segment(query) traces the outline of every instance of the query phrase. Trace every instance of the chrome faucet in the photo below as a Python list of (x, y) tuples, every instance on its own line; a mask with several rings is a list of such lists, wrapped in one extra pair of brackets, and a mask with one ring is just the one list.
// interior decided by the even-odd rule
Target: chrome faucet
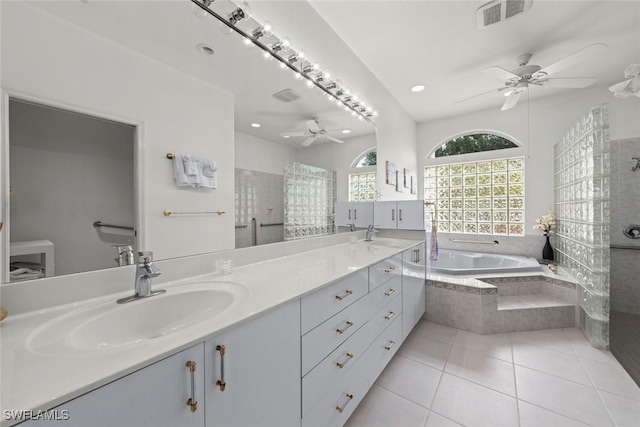
[(138, 252), (138, 260), (136, 267), (134, 295), (117, 300), (117, 302), (121, 304), (137, 300), (164, 293), (167, 292), (164, 290), (151, 291), (152, 278), (161, 275), (161, 270), (152, 263), (153, 253), (149, 251), (146, 252)]
[(373, 234), (378, 232), (378, 230), (374, 229), (374, 225), (372, 224), (367, 227), (365, 241), (372, 241), (373, 239)]

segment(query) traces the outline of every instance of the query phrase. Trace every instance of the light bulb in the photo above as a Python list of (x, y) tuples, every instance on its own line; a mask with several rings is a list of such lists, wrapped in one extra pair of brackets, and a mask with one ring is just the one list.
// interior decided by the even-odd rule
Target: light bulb
[(268, 51), (264, 51), (263, 53), (263, 57), (267, 60), (271, 60), (272, 59), (272, 55)]
[(312, 81), (311, 80), (307, 80), (306, 83), (307, 87), (312, 88), (314, 85)]
[(303, 77), (302, 76), (299, 72), (295, 72), (294, 74), (294, 78), (298, 80), (299, 80)]
[(250, 38), (249, 37), (245, 37), (243, 40), (244, 45), (248, 48), (250, 48), (254, 46), (254, 44)]
[(286, 64), (284, 62), (280, 62), (279, 65), (280, 68), (284, 70), (285, 69), (287, 68)]

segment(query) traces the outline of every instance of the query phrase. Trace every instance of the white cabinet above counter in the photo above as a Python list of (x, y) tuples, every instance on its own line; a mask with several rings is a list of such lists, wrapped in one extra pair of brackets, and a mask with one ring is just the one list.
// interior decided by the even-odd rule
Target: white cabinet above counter
[[(167, 293), (149, 299), (176, 295), (177, 290), (186, 286), (231, 283), (246, 290), (228, 310), (214, 317), (161, 336), (149, 338), (138, 344), (116, 348), (92, 348), (55, 347), (55, 353), (47, 354), (46, 342), (37, 345), (33, 339), (43, 327), (55, 328), (56, 322), (97, 306), (116, 307), (116, 299), (131, 294), (131, 290), (11, 316), (3, 321), (1, 358), (3, 410), (38, 411), (61, 407), (75, 399), (81, 400), (126, 378), (132, 378), (161, 362), (189, 348), (204, 348), (204, 361), (198, 360), (198, 371), (205, 372), (204, 387), (196, 383), (197, 393), (204, 391), (204, 397), (198, 397), (201, 410), (209, 413), (207, 406), (220, 414), (221, 407), (238, 408), (243, 405), (252, 409), (255, 396), (250, 392), (241, 394), (250, 399), (241, 405), (231, 400), (239, 389), (252, 381), (241, 372), (251, 372), (251, 366), (286, 375), (292, 381), (284, 390), (301, 390), (300, 381), (304, 374), (301, 364), (301, 335), (314, 332), (315, 326), (345, 310), (347, 306), (320, 310), (318, 314), (302, 322), (307, 331), (301, 330), (301, 322), (291, 315), (285, 316), (294, 327), (285, 336), (297, 336), (297, 348), (287, 349), (281, 346), (293, 341), (273, 345), (280, 349), (288, 356), (277, 359), (278, 351), (266, 352), (268, 343), (263, 341), (268, 335), (262, 328), (272, 329), (260, 320), (290, 303), (301, 309), (302, 300), (310, 299), (349, 277), (365, 274), (364, 287), (345, 286), (329, 299), (351, 303), (366, 297), (374, 289), (368, 281), (369, 269), (419, 244), (419, 240), (377, 238), (372, 242), (347, 242), (348, 237), (363, 234), (359, 232), (342, 237), (330, 236), (329, 240), (343, 238), (345, 243), (333, 244), (275, 258), (259, 260), (245, 265), (236, 264), (231, 274), (223, 276), (211, 273), (199, 274), (194, 266), (213, 265), (212, 260), (222, 255), (156, 262), (169, 282), (154, 281), (153, 289), (166, 289)], [(175, 365), (175, 375), (181, 385), (177, 390), (180, 406), (187, 409), (190, 375), (181, 362)], [(384, 307), (373, 304), (359, 322), (370, 322), (378, 311), (394, 319), (402, 319), (401, 305), (383, 313)], [(228, 388), (224, 391), (216, 390), (215, 384), (220, 378), (222, 360), (218, 345), (226, 348), (224, 371)], [(50, 279), (42, 279), (43, 299), (47, 292), (68, 292), (70, 289), (58, 288), (59, 280), (44, 283)], [(394, 284), (391, 292), (382, 282), (376, 290), (401, 295), (401, 286)], [(258, 324), (258, 336), (237, 332), (252, 324)], [(288, 400), (294, 412), (301, 416), (301, 400), (296, 403), (290, 396), (280, 401)], [(101, 280), (100, 272), (82, 275), (83, 282)], [(23, 420), (2, 419), (1, 426), (13, 425)], [(100, 409), (100, 399), (91, 399), (89, 406)], [(176, 271), (195, 271), (176, 280)], [(389, 280), (400, 273), (401, 267), (389, 272)], [(258, 349), (242, 346), (252, 341), (259, 343)], [(307, 371), (321, 361), (316, 359), (304, 367)], [(348, 329), (348, 319), (335, 329)], [(219, 395), (213, 404), (209, 402), (209, 396)], [(244, 258), (251, 252), (238, 250)], [(229, 251), (222, 256), (231, 256), (237, 251)], [(248, 418), (241, 418), (239, 424), (246, 422)], [(242, 344), (235, 339), (242, 336)], [(330, 343), (331, 348), (341, 345)]]
[(420, 200), (406, 200), (404, 201), (385, 201), (363, 202), (337, 202), (335, 209), (336, 226), (343, 227), (348, 227), (352, 224), (358, 228), (363, 228), (373, 224), (378, 229), (425, 230), (425, 210), (424, 201)]

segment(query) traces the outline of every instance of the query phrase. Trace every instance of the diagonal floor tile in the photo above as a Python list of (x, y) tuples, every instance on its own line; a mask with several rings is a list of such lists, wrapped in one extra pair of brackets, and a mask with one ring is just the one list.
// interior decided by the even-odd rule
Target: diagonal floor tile
[(481, 354), (463, 347), (454, 346), (451, 351), (445, 367), (445, 372), (449, 373), (492, 389), (515, 397), (515, 381), (513, 368), (513, 364), (505, 361)]
[(609, 393), (601, 391), (600, 395), (613, 419), (615, 422), (617, 427), (637, 427), (640, 423), (640, 406), (637, 401)]
[(412, 331), (412, 334), (418, 335), (440, 341), (446, 343), (451, 344), (455, 337), (458, 330), (454, 328), (448, 326), (442, 325), (436, 323), (425, 321), (419, 321)]
[(514, 362), (515, 364), (580, 383), (589, 386), (593, 385), (592, 384), (583, 367), (578, 357), (537, 346), (528, 345), (528, 344), (517, 343), (513, 345)]
[(561, 378), (515, 365), (517, 390), (519, 399), (588, 424), (600, 427), (613, 427), (613, 423), (604, 406), (598, 394), (594, 388), (575, 383)]
[(419, 427), (424, 426), (428, 414), (428, 410), (405, 399), (389, 391), (374, 385), (351, 416), (344, 427), (383, 427), (396, 426)]
[(482, 335), (460, 330), (456, 335), (452, 345), (459, 346), (481, 353), (510, 362), (512, 362), (512, 351), (510, 334), (494, 334)]
[(580, 359), (588, 375), (597, 389), (620, 395), (633, 400), (640, 401), (640, 388), (623, 368), (603, 363), (593, 361), (585, 359)]
[(572, 355), (576, 355), (573, 347), (569, 341), (563, 329), (549, 329), (547, 330), (541, 330), (521, 332), (515, 332), (511, 333), (511, 338), (513, 343), (524, 343), (545, 348)]
[(467, 426), (513, 427), (518, 425), (518, 418), (515, 398), (506, 395), (473, 383), (449, 374), (444, 373), (433, 404), (432, 410), (460, 424)]
[(588, 427), (588, 425), (556, 413), (547, 410), (528, 403), (524, 401), (518, 400), (520, 420), (520, 427)]
[(377, 385), (413, 402), (426, 408), (430, 407), (443, 371), (441, 371), (426, 365), (404, 357), (400, 355), (396, 355), (385, 369), (376, 382)]
[(459, 424), (432, 411), (431, 411), (428, 417), (425, 427), (464, 427)]
[(444, 366), (451, 347), (451, 345), (417, 335), (410, 334), (398, 351), (398, 354), (416, 361), (430, 366), (434, 368), (442, 370)]

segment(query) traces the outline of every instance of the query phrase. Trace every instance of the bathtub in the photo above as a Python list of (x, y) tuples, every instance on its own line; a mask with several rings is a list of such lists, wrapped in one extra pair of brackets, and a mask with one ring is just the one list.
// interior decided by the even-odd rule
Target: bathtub
[(532, 272), (541, 271), (541, 267), (537, 261), (533, 258), (499, 254), (493, 254), (448, 250), (439, 250), (439, 259), (436, 261), (430, 261), (430, 273), (435, 274), (460, 275), (492, 274), (497, 273)]

